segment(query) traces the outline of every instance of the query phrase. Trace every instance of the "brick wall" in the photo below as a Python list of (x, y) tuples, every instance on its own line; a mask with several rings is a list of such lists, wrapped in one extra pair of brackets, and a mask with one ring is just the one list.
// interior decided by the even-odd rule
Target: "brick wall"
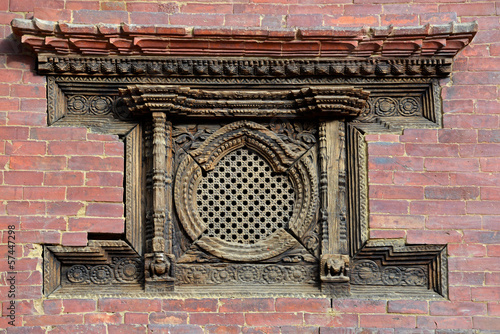
[[(353, 333), (364, 327), (368, 332), (429, 333), (450, 330), (498, 330), (500, 326), (500, 127), (500, 105), (498, 93), (500, 78), (500, 2), (489, 0), (264, 0), (143, 2), (46, 0), (0, 0), (0, 223), (1, 227), (0, 290), (3, 315), (7, 314), (7, 225), (14, 225), (17, 232), (18, 303), (16, 324), (26, 327), (9, 328), (9, 333), (142, 333), (150, 332), (199, 333), (310, 333)], [(46, 299), (42, 297), (41, 244), (81, 245), (86, 243), (87, 232), (121, 232), (123, 228), (122, 210), (123, 146), (118, 137), (91, 133), (83, 128), (46, 127), (45, 78), (34, 74), (34, 58), (12, 37), (9, 23), (14, 17), (29, 18), (33, 16), (48, 20), (93, 23), (146, 23), (221, 26), (293, 27), (298, 26), (358, 26), (439, 24), (454, 20), (462, 22), (479, 21), (479, 31), (472, 44), (457, 56), (452, 77), (443, 81), (443, 130), (406, 130), (403, 135), (369, 135), (370, 220), (371, 238), (406, 238), (408, 243), (449, 243), (449, 301), (406, 300), (253, 298), (247, 299), (133, 299), (126, 301), (106, 298), (72, 299)], [(8, 318), (1, 317), (0, 328), (7, 327)]]

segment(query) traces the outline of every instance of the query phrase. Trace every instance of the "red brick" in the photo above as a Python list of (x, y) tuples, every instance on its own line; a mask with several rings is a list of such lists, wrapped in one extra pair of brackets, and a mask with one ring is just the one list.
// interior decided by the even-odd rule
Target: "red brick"
[(409, 205), (408, 201), (384, 200), (370, 200), (370, 212), (374, 213), (395, 214), (407, 214), (409, 209)]
[(0, 140), (7, 140), (11, 141), (18, 140), (24, 140), (28, 138), (29, 129), (26, 127), (1, 127), (0, 130)]
[(7, 213), (10, 215), (41, 215), (45, 214), (46, 207), (45, 202), (40, 202), (18, 201), (9, 201), (6, 206)]
[(139, 299), (117, 298), (105, 298), (99, 300), (98, 310), (105, 312), (157, 312), (161, 311), (161, 301), (157, 299)]
[(500, 130), (479, 130), (478, 133), (478, 142), (484, 142), (489, 143), (487, 142), (494, 143), (499, 143), (500, 141)]
[(479, 202), (475, 201), (468, 201), (467, 204), (467, 214), (477, 214), (492, 215), (496, 215), (500, 214), (500, 206), (499, 206), (497, 201), (484, 201), (484, 200)]
[[(426, 228), (431, 229), (468, 229), (481, 228), (481, 217), (477, 216), (463, 216), (443, 215), (439, 216), (429, 215), (425, 224)], [(438, 214), (446, 214), (444, 213), (436, 212)]]
[(159, 312), (155, 313), (151, 313), (149, 316), (149, 322), (153, 324), (187, 324), (187, 320), (188, 316), (187, 313), (183, 312)]
[(446, 302), (437, 301), (435, 302), (430, 302), (430, 315), (456, 316), (486, 315), (487, 311), (486, 304), (481, 303), (467, 302)]
[[(354, 314), (324, 314), (310, 313), (304, 314), (305, 325), (324, 326), (341, 328), (356, 327), (358, 323), (358, 315)], [(304, 327), (297, 327), (299, 331), (296, 333), (301, 333), (300, 330)], [(323, 327), (321, 328), (319, 333), (324, 333)]]
[(37, 126), (44, 125), (48, 122), (46, 120), (47, 116), (46, 113), (32, 112), (25, 112), (27, 111), (18, 112), (10, 111), (8, 114), (8, 125), (12, 126), (19, 125), (28, 125)]
[(344, 26), (353, 27), (351, 26), (357, 27), (365, 25), (368, 26), (379, 26), (379, 17), (374, 15), (333, 15), (331, 16), (325, 16), (323, 22), (324, 26)]
[(231, 14), (229, 15), (225, 15), (225, 25), (228, 26), (254, 27), (259, 27), (261, 22), (260, 15), (254, 14)]
[(0, 200), (21, 200), (23, 196), (23, 189), (22, 187), (18, 187), (0, 186)]
[(500, 181), (500, 175), (495, 174), (481, 173), (455, 173), (450, 175), (451, 185), (460, 185), (483, 186), (490, 186), (493, 184), (498, 184)]
[(79, 202), (70, 202), (67, 201), (63, 202), (51, 202), (47, 203), (47, 213), (48, 215), (52, 215), (59, 216), (57, 215), (68, 216), (73, 216), (77, 215), (80, 210), (84, 207), (84, 204)]
[[(492, 58), (470, 58), (469, 61), (468, 69), (471, 71), (500, 71), (500, 66), (498, 63), (498, 59)], [(487, 94), (488, 97), (481, 97), (484, 99), (494, 99), (488, 96)], [(485, 87), (487, 86), (482, 86)]]
[(488, 285), (500, 285), (500, 272), (494, 272), (492, 273), (486, 273), (485, 276), (485, 284)]
[(121, 323), (122, 321), (122, 315), (118, 313), (89, 313), (84, 315), (84, 320), (86, 324), (101, 324), (99, 323), (108, 324), (114, 324)]
[(467, 115), (449, 114), (445, 114), (443, 118), (443, 123), (444, 127), (449, 128), (475, 129), (482, 128), (493, 129), (498, 127), (498, 116), (494, 115)]
[[(240, 326), (222, 325), (224, 326), (216, 325), (209, 325), (204, 327), (207, 334), (240, 334), (241, 332), (241, 328)], [(282, 328), (282, 333), (286, 333), (283, 330)]]
[(487, 253), (489, 257), (500, 257), (500, 245), (487, 245)]
[(498, 231), (464, 231), (464, 241), (470, 243), (493, 244), (500, 244), (500, 232)]
[(405, 231), (395, 230), (379, 230), (371, 228), (369, 231), (370, 239), (399, 239), (404, 238), (406, 237), (406, 233)]
[[(16, 315), (28, 315), (36, 313), (36, 310), (34, 306), (34, 301), (32, 300), (16, 300)], [(2, 315), (10, 314), (8, 310), (7, 312), (7, 307), (10, 306), (10, 301), (4, 301), (2, 305)]]
[(88, 133), (87, 136), (87, 140), (92, 141), (111, 141), (115, 142), (119, 140), (119, 137), (116, 135), (105, 134), (93, 133)]
[(499, 114), (500, 112), (500, 103), (496, 101), (495, 101), (478, 100), (476, 104), (475, 111), (480, 114)]
[(242, 299), (220, 299), (221, 304), (219, 312), (266, 312), (266, 311), (270, 312), (275, 310), (274, 299), (268, 298), (246, 298)]
[(112, 186), (119, 187), (123, 186), (123, 173), (103, 172), (86, 172), (86, 186)]
[(455, 242), (461, 242), (463, 236), (457, 231), (437, 231), (415, 230), (407, 230), (407, 242), (410, 244), (443, 244)]
[(147, 326), (150, 333), (168, 333), (189, 334), (203, 334), (206, 332), (199, 326), (194, 325), (178, 324), (151, 324)]
[(124, 166), (124, 158), (103, 158), (87, 156), (76, 156), (69, 158), (68, 167), (75, 170), (96, 171), (118, 171), (123, 170)]
[(205, 26), (222, 26), (224, 19), (224, 15), (210, 14), (172, 14), (170, 17), (170, 22), (172, 25)]
[(444, 186), (449, 184), (449, 173), (424, 172), (426, 173), (401, 172), (394, 172), (394, 184), (411, 185), (440, 185)]
[[(10, 3), (10, 10), (14, 12), (32, 12), (34, 7), (39, 3), (35, 0), (11, 0)], [(64, 3), (63, 1), (53, 0), (49, 0), (43, 3), (46, 8), (58, 9), (60, 9), (64, 8)]]
[(124, 213), (124, 209), (123, 204), (107, 203), (89, 203), (86, 210), (86, 216), (107, 217), (123, 217)]
[[(500, 72), (473, 72), (467, 71), (465, 72), (458, 72), (454, 74), (453, 78), (462, 85), (495, 85), (500, 79)], [(477, 50), (478, 49), (485, 46), (476, 46)], [(469, 50), (467, 47), (464, 51)]]
[(122, 142), (118, 142), (114, 143), (105, 143), (104, 146), (104, 151), (106, 156), (118, 156), (122, 157), (124, 154), (124, 143)]
[[(23, 83), (32, 84), (32, 83), (37, 84), (46, 84), (46, 77), (44, 76), (42, 76), (30, 71), (24, 71), (23, 74), (23, 80), (22, 78)], [(25, 109), (20, 109), (23, 110)]]
[(66, 168), (66, 157), (37, 157), (29, 156), (31, 157), (23, 156), (13, 156), (10, 160), (10, 168), (20, 170), (60, 170)]
[(500, 171), (500, 158), (480, 158), (480, 162), (481, 170), (485, 172), (491, 172)]
[(368, 154), (371, 155), (394, 156), (399, 156), (403, 155), (404, 151), (404, 144), (396, 143), (380, 142), (378, 143), (369, 143), (368, 148)]
[(447, 114), (452, 113), (470, 113), (473, 111), (474, 107), (472, 100), (446, 100), (444, 101), (443, 102), (443, 109)]
[(84, 10), (73, 11), (73, 23), (78, 23), (93, 24), (101, 23), (118, 24), (122, 22), (128, 22), (128, 13), (125, 11), (116, 11), (108, 10), (110, 11)]
[(93, 334), (97, 334), (106, 333), (106, 326), (101, 324), (95, 325), (87, 324), (83, 325), (79, 324), (80, 325), (76, 325), (70, 324), (72, 325), (63, 325), (51, 326), (54, 328), (48, 333), (53, 334), (59, 334), (78, 333)]
[(415, 316), (388, 315), (369, 315), (362, 314), (360, 317), (360, 327), (387, 328), (390, 323), (390, 327), (399, 328), (415, 328)]
[(45, 95), (46, 91), (44, 86), (40, 85), (34, 85), (18, 84), (14, 84), (12, 85), (11, 86), (11, 96), (13, 97), (36, 98), (43, 98), (47, 95)]
[(102, 2), (101, 5), (100, 9), (103, 10), (107, 10), (122, 11), (126, 10), (126, 3), (124, 2)]
[(88, 237), (86, 232), (64, 232), (62, 236), (62, 240), (61, 242), (63, 246), (87, 246), (88, 241)]
[(424, 163), (425, 167), (428, 171), (462, 171), (466, 172), (471, 171), (479, 171), (479, 161), (476, 159), (454, 158), (426, 158)]
[(65, 200), (66, 188), (62, 187), (48, 187), (25, 187), (23, 193), (23, 199), (28, 200)]
[(444, 143), (475, 143), (478, 139), (478, 135), (476, 130), (468, 130), (446, 129), (440, 129), (439, 132), (439, 142)]
[(246, 324), (252, 326), (272, 326), (295, 325), (302, 325), (303, 321), (303, 317), (302, 314), (292, 313), (246, 313), (245, 316)]
[(471, 300), (471, 290), (469, 286), (450, 286), (448, 290), (449, 292), (449, 300), (452, 301), (467, 301), (467, 302)]
[(3, 111), (9, 111), (18, 110), (19, 108), (19, 99), (15, 98), (0, 98), (0, 110)]
[(426, 129), (405, 129), (403, 133), (400, 137), (400, 142), (411, 143), (437, 143), (438, 133), (436, 130)]
[(181, 4), (180, 11), (183, 13), (200, 13), (205, 14), (209, 13), (228, 14), (233, 14), (233, 8), (232, 4), (216, 4), (204, 3), (202, 4), (196, 3)]
[(388, 171), (369, 171), (369, 183), (372, 184), (392, 184), (393, 174), (392, 172)]
[(287, 15), (287, 27), (315, 27), (320, 26), (322, 25), (323, 15), (315, 14), (309, 14), (303, 15), (297, 14)]
[(309, 299), (287, 298), (276, 298), (276, 312), (298, 312), (319, 313), (326, 312), (330, 307), (330, 299)]
[(496, 157), (500, 151), (500, 144), (462, 144), (460, 147), (460, 157)]
[(58, 299), (53, 299), (55, 300), (44, 300), (43, 303), (43, 307), (45, 314), (61, 314), (62, 312), (62, 300)]
[(20, 110), (25, 111), (31, 111), (35, 112), (46, 113), (47, 108), (47, 104), (46, 99), (23, 99), (25, 98), (21, 99), (21, 103)]
[[(476, 285), (480, 286), (484, 285), (485, 277), (484, 273), (478, 272), (450, 272), (449, 275), (448, 281), (451, 286), (458, 285), (469, 285), (471, 286)], [(450, 254), (451, 253), (450, 249), (451, 245), (456, 246), (460, 244), (451, 244), (447, 246)]]
[(374, 158), (369, 157), (368, 166), (369, 170), (387, 170), (410, 171), (414, 172), (423, 170), (423, 163), (424, 159), (419, 157), (372, 157)]
[(434, 214), (437, 212), (445, 212), (450, 215), (456, 215), (465, 214), (465, 202), (461, 201), (413, 201), (410, 205), (410, 214)]
[(148, 324), (149, 322), (149, 314), (147, 313), (132, 313), (128, 312), (130, 313), (125, 313), (124, 318), (124, 323), (127, 324)]
[(68, 186), (75, 185), (83, 185), (84, 180), (83, 179), (84, 174), (81, 172), (45, 172), (44, 183), (46, 185), (64, 185)]
[(401, 216), (393, 215), (379, 215), (372, 214), (370, 217), (370, 228), (391, 228), (410, 229), (423, 228), (425, 225), (425, 216), (411, 215), (412, 216), (406, 215)]
[(50, 142), (48, 145), (48, 154), (53, 155), (102, 155), (104, 152), (102, 143), (94, 142), (86, 142), (64, 141), (58, 141), (56, 142)]
[(464, 271), (468, 272), (475, 271), (482, 272), (487, 271), (491, 271), (492, 268), (500, 268), (500, 258), (472, 258), (466, 257), (460, 258), (454, 257), (449, 259), (449, 271)]
[(71, 10), (77, 11), (78, 10), (84, 9), (95, 10), (99, 10), (100, 6), (98, 1), (66, 1), (65, 4), (65, 8)]
[(270, 15), (284, 15), (288, 14), (288, 6), (280, 4), (276, 5), (272, 4), (233, 4), (234, 10), (232, 11), (236, 14), (241, 13), (245, 13), (262, 14), (264, 13)]
[(479, 199), (479, 187), (425, 187), (425, 198), (428, 199), (456, 200), (464, 200)]
[(500, 316), (500, 303), (496, 302), (498, 303), (488, 303), (488, 314), (492, 316)]
[(111, 334), (120, 334), (124, 333), (131, 334), (144, 334), (147, 332), (147, 328), (145, 326), (137, 325), (108, 325), (107, 328), (108, 332), (106, 333)]
[(472, 328), (472, 322), (470, 317), (450, 317), (428, 316), (418, 316), (417, 319), (417, 328), (442, 329), (459, 329), (463, 330)]
[(366, 4), (360, 5), (356, 4), (352, 5), (348, 4), (344, 5), (344, 14), (347, 15), (365, 15), (370, 14), (375, 15), (381, 13), (382, 13), (382, 6), (380, 5), (376, 5)]
[(98, 218), (69, 218), (68, 226), (70, 231), (81, 231), (101, 233), (124, 233), (124, 219)]
[(333, 311), (337, 312), (338, 311), (344, 313), (386, 313), (386, 306), (387, 302), (382, 300), (378, 300), (362, 299), (358, 300), (350, 299), (344, 299), (340, 300), (334, 299), (332, 302), (332, 307)]
[(44, 142), (22, 141), (17, 141), (6, 144), (6, 155), (44, 155), (46, 152), (46, 145)]
[(29, 230), (62, 230), (66, 229), (66, 221), (62, 218), (49, 217), (37, 216), (35, 217), (25, 216), (21, 218), (21, 225), (22, 229)]
[(130, 19), (131, 23), (136, 24), (147, 25), (151, 23), (152, 22), (154, 22), (160, 25), (167, 25), (169, 21), (169, 14), (161, 12), (134, 12), (130, 13)]
[(418, 15), (414, 15), (404, 14), (403, 15), (397, 14), (389, 14), (385, 15), (381, 15), (381, 25), (389, 25), (393, 24), (399, 26), (415, 26), (419, 25), (419, 17)]
[(387, 199), (424, 199), (424, 191), (423, 187), (415, 186), (407, 186), (385, 185), (373, 185), (369, 187), (369, 194), (370, 198)]
[(473, 323), (474, 327), (472, 328), (483, 330), (498, 330), (500, 327), (500, 317), (492, 318), (494, 317), (473, 317)]
[[(55, 244), (59, 244), (61, 239), (61, 233), (58, 231), (19, 231), (16, 235), (20, 237), (18, 238), (24, 242), (22, 243), (36, 243)], [(16, 269), (19, 267), (17, 265)]]
[(72, 187), (67, 189), (67, 200), (80, 200), (85, 201), (110, 202), (121, 202), (123, 199), (123, 188), (110, 188), (88, 187)]
[(54, 325), (77, 324), (83, 324), (83, 315), (75, 315), (71, 314), (62, 315), (29, 315), (23, 316), (24, 324), (26, 326), (45, 326), (48, 324)]
[(4, 180), (5, 184), (16, 185), (41, 185), (43, 180), (43, 172), (17, 171), (4, 171)]
[(416, 314), (428, 314), (428, 301), (408, 300), (389, 300), (388, 303), (388, 313), (393, 313)]

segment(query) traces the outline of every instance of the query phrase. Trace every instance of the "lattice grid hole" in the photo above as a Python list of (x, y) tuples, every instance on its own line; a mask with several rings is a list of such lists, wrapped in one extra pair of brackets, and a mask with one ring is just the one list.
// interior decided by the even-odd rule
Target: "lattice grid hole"
[(293, 187), (287, 175), (274, 173), (268, 163), (256, 152), (246, 148), (242, 148), (232, 152), (221, 159), (215, 169), (209, 172), (201, 181), (197, 190), (197, 202), (199, 214), (209, 229), (204, 233), (211, 237), (217, 237), (228, 242), (247, 244), (254, 244), (264, 239), (280, 228), (286, 228), (292, 215), (294, 202), (294, 192)]

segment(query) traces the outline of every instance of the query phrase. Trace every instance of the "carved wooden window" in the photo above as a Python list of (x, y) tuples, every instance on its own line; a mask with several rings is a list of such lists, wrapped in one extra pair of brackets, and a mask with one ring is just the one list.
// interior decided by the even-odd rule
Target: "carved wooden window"
[[(430, 26), (389, 30), (374, 28), (369, 36), (360, 31), (329, 31), (268, 32), (254, 40), (243, 32), (229, 31), (230, 37), (172, 29), (159, 36), (143, 36), (124, 25), (113, 34), (103, 32), (82, 36), (80, 26), (28, 20), (14, 20), (14, 31), (38, 53), (38, 73), (48, 75), (49, 125), (84, 125), (94, 130), (121, 135), (126, 144), (125, 204), (126, 232), (122, 239), (105, 239), (101, 236), (91, 236), (87, 247), (46, 246), (44, 254), (45, 293), (132, 291), (167, 292), (171, 294), (231, 291), (235, 293), (295, 293), (340, 295), (389, 293), (394, 294), (447, 295), (445, 245), (406, 245), (403, 240), (368, 240), (368, 214), (366, 149), (363, 136), (367, 133), (398, 132), (407, 127), (440, 127), (441, 115), (438, 80), (451, 72), (451, 57), (469, 42), (474, 34), (474, 25)], [(281, 42), (279, 54), (261, 47)], [(201, 46), (207, 39), (218, 42), (206, 49)], [(204, 57), (212, 52), (221, 55), (218, 59)], [(318, 53), (305, 45), (319, 45)], [(273, 55), (278, 59), (258, 57)]]

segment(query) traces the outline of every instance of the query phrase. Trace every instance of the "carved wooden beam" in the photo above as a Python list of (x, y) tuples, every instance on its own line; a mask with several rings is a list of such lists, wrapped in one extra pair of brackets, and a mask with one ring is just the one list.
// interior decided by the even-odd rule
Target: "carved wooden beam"
[(443, 25), (427, 25), (411, 27), (397, 27), (389, 26), (369, 28), (302, 28), (273, 30), (269, 29), (233, 28), (180, 27), (155, 25), (111, 24), (102, 25), (61, 23), (34, 19), (16, 19), (12, 21), (13, 32), (22, 38), (22, 42), (30, 46), (36, 53), (102, 55), (168, 55), (253, 56), (257, 55), (291, 57), (367, 57), (371, 56), (394, 57), (452, 57), (470, 42), (477, 29), (477, 23), (451, 23)]
[(243, 116), (248, 117), (264, 117), (287, 116), (294, 117), (302, 115), (313, 116), (321, 115), (331, 117), (348, 116), (355, 117), (361, 113), (369, 96), (369, 92), (357, 88), (346, 86), (331, 87), (327, 86), (311, 87), (293, 90), (211, 90), (193, 89), (185, 86), (163, 85), (136, 85), (120, 90), (124, 102), (128, 107), (125, 113), (129, 112), (136, 115), (159, 112), (163, 112), (174, 115), (213, 117)]

